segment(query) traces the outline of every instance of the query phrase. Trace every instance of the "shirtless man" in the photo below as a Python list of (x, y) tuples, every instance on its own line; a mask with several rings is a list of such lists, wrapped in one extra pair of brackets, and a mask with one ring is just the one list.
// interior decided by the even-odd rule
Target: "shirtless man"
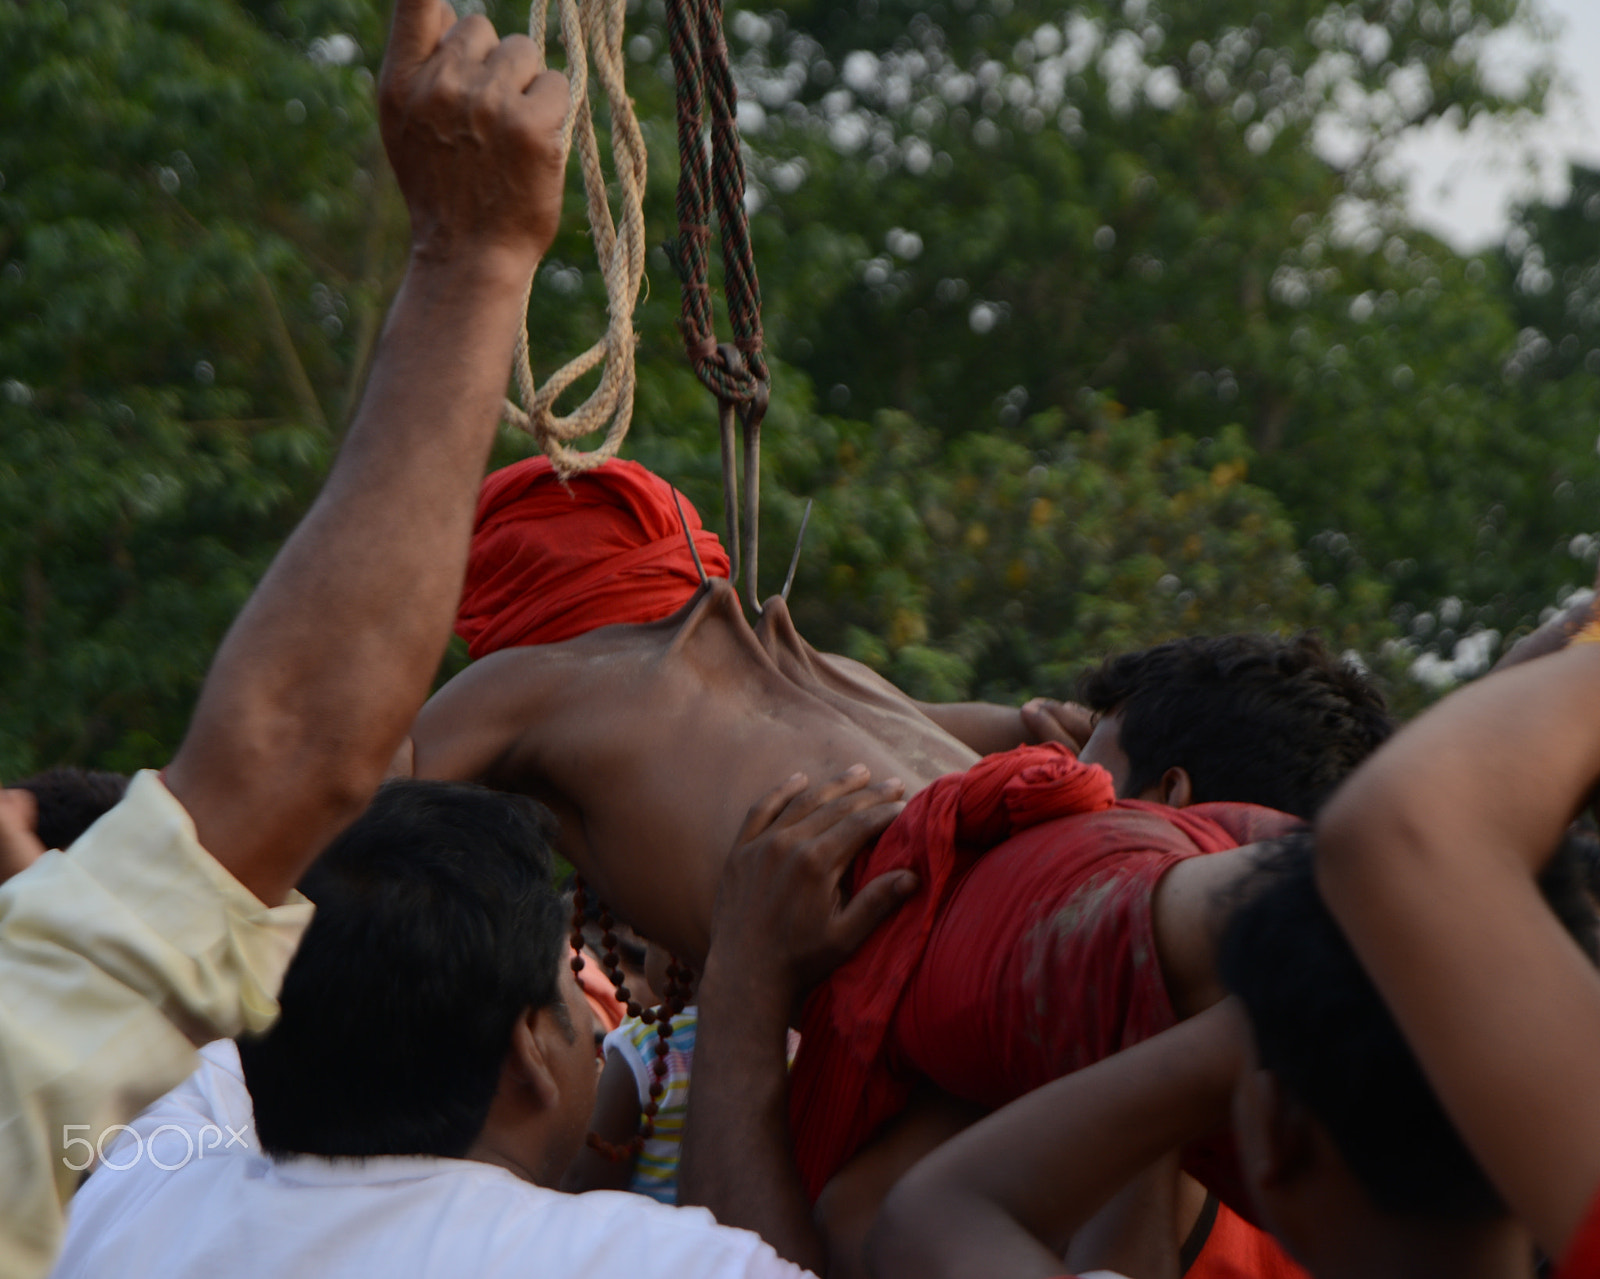
[(887, 791), (896, 784), (912, 795), (939, 776), (967, 769), (979, 756), (927, 717), (912, 700), (862, 665), (815, 651), (799, 636), (781, 599), (772, 599), (755, 628), (746, 623), (736, 591), (725, 578), (713, 578), (684, 607), (649, 625), (606, 627), (557, 644), (503, 650), (474, 663), (428, 702), (414, 728), (416, 776), (480, 780), (497, 788), (531, 794), (552, 809), (561, 821), (561, 849), (611, 907), (645, 936), (697, 964), (705, 955), (711, 908), (723, 863), (754, 800), (795, 772), (825, 778), (862, 763)]
[[(971, 1029), (988, 1016), (998, 1024), (964, 1037), (1004, 1069), (996, 1079), (942, 1079), (931, 1061), (908, 1059), (942, 1086), (988, 1106), (1171, 1024), (1221, 997), (1212, 968), (1211, 894), (1240, 864), (1224, 851), (1285, 829), (1291, 819), (1245, 803), (1165, 807), (1226, 797), (1194, 792), (1184, 768), (1157, 768), (1152, 780), (1133, 777), (1118, 745), (1118, 715), (1108, 714), (1082, 752), (1084, 762), (1105, 761), (1128, 789), (1119, 799), (1110, 776), (1048, 746), (983, 764), (989, 799), (962, 796), (980, 756), (956, 734), (991, 750), (1030, 738), (1088, 736), (1086, 716), (1062, 723), (1040, 708), (923, 707), (860, 664), (815, 651), (797, 632), (782, 600), (769, 600), (756, 627), (746, 622), (715, 539), (686, 505), (681, 526), (670, 487), (638, 466), (618, 461), (560, 484), (540, 458), (491, 475), (481, 497), (459, 628), (478, 660), (427, 704), (414, 729), (417, 776), (477, 780), (538, 797), (561, 819), (561, 848), (604, 898), (643, 934), (694, 962), (704, 953), (718, 873), (752, 803), (794, 773), (823, 778), (860, 764), (883, 794), (909, 796), (908, 809), (856, 873), (864, 891), (894, 892), (886, 871), (913, 869), (923, 888), (855, 960), (855, 981), (894, 1005), (875, 967), (892, 955), (900, 990), (920, 971), (938, 974), (923, 998), (904, 1001), (931, 1025), (950, 1016)], [(809, 1194), (909, 1096), (901, 1080), (878, 1078), (856, 1098), (865, 1108), (811, 1151), (812, 1115), (797, 1128)], [(811, 1000), (796, 1077), (797, 1107), (821, 1045), (860, 1001)], [(1388, 730), (1380, 698), (1342, 672), (1326, 692), (1353, 723), (1371, 711), (1370, 749)], [(1042, 806), (1021, 817), (1000, 804), (1002, 782), (1031, 764), (1045, 770), (1032, 793)], [(905, 1049), (904, 1025), (877, 1025), (846, 1054), (858, 1063), (879, 1061), (891, 1041)], [(1269, 651), (1254, 663), (1274, 686), (1302, 661), (1283, 641), (1260, 640)], [(916, 963), (927, 952), (978, 971), (957, 1000), (938, 963)], [(991, 919), (982, 966), (965, 962), (970, 933)], [(994, 811), (980, 833), (962, 830), (964, 813), (987, 802)], [(1319, 737), (1328, 712), (1320, 701), (1301, 736)], [(1015, 899), (1022, 876), (1042, 887), (1026, 904)], [(847, 1076), (824, 1064), (823, 1082), (848, 1089)], [(1077, 911), (1083, 889), (1094, 890), (1094, 909)], [(1004, 967), (1020, 955), (1032, 968), (1019, 975)], [(1092, 986), (1103, 979), (1117, 988), (1103, 1000)], [(963, 875), (954, 869), (997, 843)], [(1106, 1006), (1091, 1018), (1073, 1000)], [(690, 544), (710, 577), (702, 586)], [(813, 1098), (817, 1111), (838, 1111), (826, 1098)]]

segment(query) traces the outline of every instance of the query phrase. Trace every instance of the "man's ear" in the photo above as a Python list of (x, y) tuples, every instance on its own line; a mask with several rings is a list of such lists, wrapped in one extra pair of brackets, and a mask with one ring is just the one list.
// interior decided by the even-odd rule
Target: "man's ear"
[(559, 1105), (560, 1091), (551, 1064), (557, 1043), (570, 1044), (570, 1038), (566, 1036), (550, 1008), (525, 1009), (513, 1025), (508, 1065), (517, 1084), (528, 1092), (541, 1109), (551, 1109)]
[(1180, 766), (1171, 766), (1164, 772), (1159, 783), (1159, 802), (1175, 808), (1189, 807), (1194, 801), (1192, 783), (1187, 770)]

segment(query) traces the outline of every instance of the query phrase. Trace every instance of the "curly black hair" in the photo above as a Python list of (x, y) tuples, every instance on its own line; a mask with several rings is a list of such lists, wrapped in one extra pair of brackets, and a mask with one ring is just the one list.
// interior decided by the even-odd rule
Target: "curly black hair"
[(1135, 795), (1158, 782), (1167, 769), (1178, 765), (1188, 772), (1195, 802), (1226, 801), (1254, 803), (1310, 819), (1338, 784), (1391, 735), (1395, 726), (1382, 693), (1362, 670), (1331, 653), (1314, 633), (1289, 638), (1258, 634), (1184, 638), (1109, 659), (1081, 680), (1080, 699), (1100, 715), (1120, 715), (1120, 744), (1131, 765), (1125, 793)]

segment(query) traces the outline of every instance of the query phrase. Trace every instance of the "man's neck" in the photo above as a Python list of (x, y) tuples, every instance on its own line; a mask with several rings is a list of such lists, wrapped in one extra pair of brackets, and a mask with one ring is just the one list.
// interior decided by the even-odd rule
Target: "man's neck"
[(519, 1143), (505, 1139), (490, 1122), (464, 1153), (463, 1158), (488, 1164), (505, 1169), (526, 1182), (538, 1185), (548, 1184), (528, 1161), (525, 1152)]

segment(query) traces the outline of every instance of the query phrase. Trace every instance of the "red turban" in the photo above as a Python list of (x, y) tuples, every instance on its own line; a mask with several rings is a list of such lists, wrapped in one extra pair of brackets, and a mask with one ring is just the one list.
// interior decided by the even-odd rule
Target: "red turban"
[[(558, 642), (610, 624), (656, 622), (681, 608), (701, 584), (674, 502), (672, 487), (636, 462), (614, 459), (562, 482), (542, 455), (489, 474), (480, 492), (456, 632), (466, 640), (473, 660), (503, 648)], [(684, 516), (708, 575), (728, 577), (730, 563), (716, 535), (704, 529), (693, 505), (682, 498)]]

